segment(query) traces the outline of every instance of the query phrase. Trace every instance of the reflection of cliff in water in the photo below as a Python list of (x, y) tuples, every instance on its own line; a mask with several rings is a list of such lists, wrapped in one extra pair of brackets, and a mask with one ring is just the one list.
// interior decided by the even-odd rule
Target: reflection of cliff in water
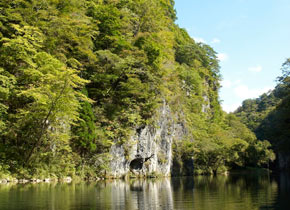
[(228, 176), (209, 176), (177, 177), (169, 179), (150, 179), (146, 180), (138, 179), (123, 181), (125, 180), (111, 180), (87, 183), (72, 183), (68, 184), (60, 183), (49, 183), (18, 185), (0, 185), (0, 210), (21, 210), (25, 209), (34, 210), (45, 210), (49, 209), (74, 210), (78, 209), (87, 210), (97, 209), (98, 210), (163, 210), (190, 210), (194, 209), (203, 210), (267, 210), (265, 209), (285, 210), (289, 209), (290, 203), (289, 195), (290, 193), (290, 178), (289, 174), (249, 174), (248, 172), (245, 174), (232, 174)]
[[(129, 182), (125, 182), (121, 180), (115, 180), (106, 183), (102, 183), (103, 186), (98, 186), (103, 188), (100, 192), (99, 199), (105, 201), (107, 198), (107, 202), (103, 202), (99, 204), (100, 209), (126, 210), (153, 210), (157, 209), (166, 210), (174, 210), (173, 203), (172, 190), (171, 188), (170, 179), (154, 180), (147, 180), (138, 179), (134, 180), (130, 180)], [(105, 190), (111, 193), (104, 193)], [(112, 204), (111, 206), (106, 204)]]
[[(283, 210), (290, 209), (290, 196), (289, 198), (290, 192), (290, 174), (285, 172), (286, 173), (281, 173), (276, 175), (278, 176), (276, 177), (278, 184), (278, 194), (275, 201), (271, 207), (276, 210)], [(262, 210), (267, 209), (265, 208), (259, 208)]]

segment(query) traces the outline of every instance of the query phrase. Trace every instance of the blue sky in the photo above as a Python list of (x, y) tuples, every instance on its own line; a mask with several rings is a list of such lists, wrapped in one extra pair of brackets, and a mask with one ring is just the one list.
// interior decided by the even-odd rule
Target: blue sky
[(221, 72), (223, 79), (222, 84), (223, 86), (220, 91), (220, 98), (222, 102), (223, 109), (228, 112), (233, 111), (239, 106), (244, 99), (251, 98), (255, 98), (267, 91), (274, 88), (276, 84), (275, 80), (277, 76), (281, 75), (281, 65), (290, 55), (290, 0), (176, 0), (175, 5), (178, 19), (176, 22), (180, 27), (185, 28), (194, 39), (199, 42), (204, 42), (212, 46), (217, 53), (220, 60)]

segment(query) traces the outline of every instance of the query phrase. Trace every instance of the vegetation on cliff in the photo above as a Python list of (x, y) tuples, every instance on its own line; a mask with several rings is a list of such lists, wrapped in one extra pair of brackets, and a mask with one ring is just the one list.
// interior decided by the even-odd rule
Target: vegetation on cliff
[(221, 110), (218, 97), (221, 77), (216, 52), (208, 45), (195, 42), (186, 32), (174, 23), (176, 17), (173, 0), (0, 0), (0, 161), (2, 174), (17, 174), (24, 177), (33, 176), (72, 176), (76, 175), (84, 177), (103, 175), (109, 169), (108, 164), (110, 160), (110, 147), (114, 144), (124, 144), (139, 126), (154, 123), (157, 108), (165, 101), (178, 116), (176, 120), (186, 124), (187, 134), (182, 140), (176, 140), (173, 147), (174, 157), (181, 168), (181, 173), (185, 173), (186, 161), (194, 159), (195, 173), (210, 173), (236, 166), (262, 166), (274, 158), (269, 142), (261, 141), (232, 114), (228, 115)]

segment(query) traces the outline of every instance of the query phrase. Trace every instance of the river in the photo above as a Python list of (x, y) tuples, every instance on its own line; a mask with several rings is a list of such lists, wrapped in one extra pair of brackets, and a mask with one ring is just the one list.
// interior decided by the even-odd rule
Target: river
[(52, 183), (30, 184), (4, 184), (0, 185), (0, 210), (60, 210), (91, 210), (95, 209), (106, 210), (158, 210), (156, 209), (169, 210), (177, 209), (184, 210), (190, 209), (203, 210), (244, 210), (267, 209), (277, 209), (286, 210), (290, 209), (290, 176), (286, 174), (281, 174), (271, 175), (267, 174), (261, 175), (245, 173), (246, 174), (238, 174), (211, 176), (201, 176), (177, 178), (147, 179), (149, 180), (115, 180), (94, 182), (88, 183), (84, 182), (76, 183)]

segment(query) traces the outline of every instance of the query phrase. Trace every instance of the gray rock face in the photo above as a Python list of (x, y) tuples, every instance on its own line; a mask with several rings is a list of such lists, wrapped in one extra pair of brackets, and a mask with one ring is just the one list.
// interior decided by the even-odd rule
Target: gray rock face
[(290, 168), (290, 156), (286, 154), (280, 153), (278, 153), (278, 157), (279, 169), (284, 170), (286, 170)]
[[(111, 150), (112, 160), (110, 166), (111, 170), (110, 175), (114, 177), (121, 177), (127, 174), (130, 170), (134, 173), (136, 173), (139, 175), (149, 175), (153, 173), (158, 174), (165, 176), (169, 176), (171, 171), (172, 161), (172, 145), (173, 139), (181, 139), (186, 132), (186, 130), (183, 123), (176, 123), (173, 119), (174, 115), (171, 111), (168, 105), (164, 102), (160, 109), (156, 118), (156, 125), (149, 125), (142, 127), (138, 128), (135, 133), (127, 143), (123, 145), (116, 145), (112, 146)], [(140, 157), (144, 160), (143, 167), (139, 170), (130, 169), (130, 163), (136, 159), (140, 158)], [(148, 157), (152, 157), (150, 159), (146, 161)]]
[(210, 103), (209, 99), (207, 95), (203, 95), (203, 98), (205, 103), (203, 104), (202, 105), (202, 112), (205, 113), (209, 110), (210, 110)]

